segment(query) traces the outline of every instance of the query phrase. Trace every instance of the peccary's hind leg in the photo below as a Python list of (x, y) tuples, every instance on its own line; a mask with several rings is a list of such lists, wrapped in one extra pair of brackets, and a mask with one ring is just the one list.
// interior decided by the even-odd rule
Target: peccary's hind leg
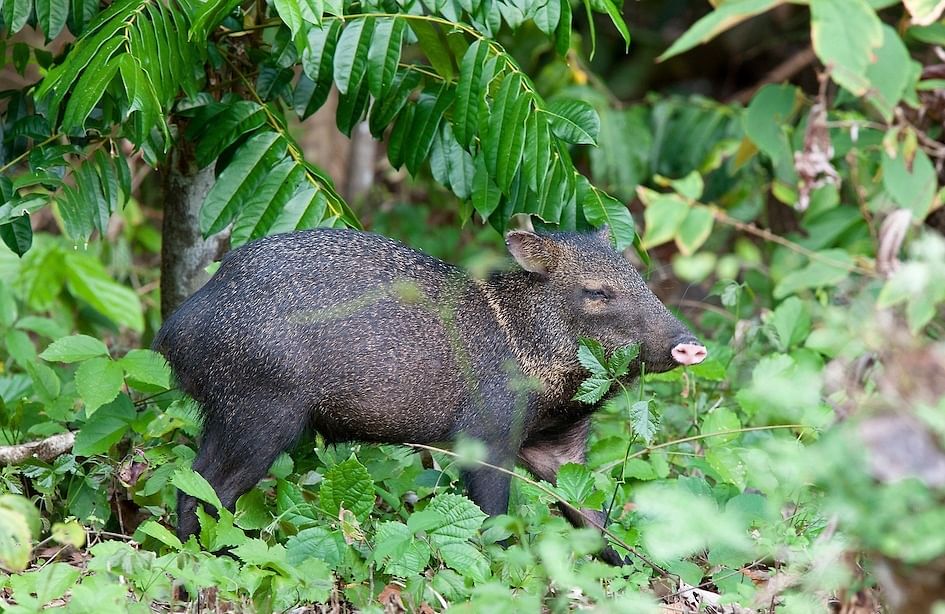
[[(258, 401), (246, 399), (229, 405), (222, 411), (205, 411), (207, 416), (199, 449), (192, 468), (203, 476), (214, 489), (224, 507), (233, 510), (237, 499), (263, 478), (278, 455), (295, 444), (304, 428), (307, 414), (304, 407), (281, 399)], [(182, 541), (199, 532), (199, 524), (195, 510), (197, 501), (190, 496), (178, 491), (178, 536)]]
[[(489, 467), (480, 466), (473, 469), (463, 470), (462, 475), (469, 498), (480, 507), (489, 517), (508, 513), (511, 477), (509, 474)], [(489, 464), (511, 471), (514, 466), (515, 453), (505, 450), (505, 446), (499, 447), (494, 445), (489, 447), (489, 452), (485, 460)]]
[[(519, 458), (524, 466), (532, 473), (541, 479), (555, 484), (558, 471), (561, 466), (568, 463), (576, 463), (583, 464), (586, 460), (586, 448), (590, 418), (588, 417), (563, 429), (541, 433), (535, 438), (526, 442), (519, 452)], [(579, 511), (572, 507), (559, 504), (559, 509), (572, 524), (578, 527), (594, 527), (601, 529), (605, 527), (606, 519), (605, 513), (600, 510), (583, 509)], [(622, 565), (624, 562), (621, 556), (608, 545), (599, 554), (603, 560), (613, 565)]]

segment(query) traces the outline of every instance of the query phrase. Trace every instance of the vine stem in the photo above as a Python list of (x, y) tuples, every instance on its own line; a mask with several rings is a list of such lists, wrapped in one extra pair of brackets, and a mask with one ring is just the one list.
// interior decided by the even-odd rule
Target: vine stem
[[(737, 429), (726, 430), (691, 436), (670, 441), (659, 444), (648, 446), (630, 455), (626, 460), (638, 458), (652, 451), (665, 448), (684, 443), (716, 437), (750, 432), (783, 429), (806, 429), (813, 428), (809, 425), (799, 424), (787, 424), (785, 425), (776, 425), (753, 427), (748, 427)], [(600, 466), (600, 469), (605, 470), (611, 469), (617, 465), (617, 461)]]
[(776, 243), (809, 258), (837, 268), (875, 278), (881, 278), (875, 270), (856, 265), (852, 265), (832, 259), (764, 229), (758, 227), (753, 224), (744, 222), (733, 218), (717, 207), (709, 207), (715, 220), (719, 222), (768, 241)]
[[(561, 504), (576, 512), (586, 520), (589, 526), (597, 527), (604, 534), (620, 546), (645, 563), (662, 576), (672, 575), (652, 561), (607, 528), (596, 524), (579, 509), (562, 498), (558, 493), (536, 481), (516, 473), (513, 471), (484, 461), (476, 460), (475, 464), (503, 473), (522, 481), (540, 490), (553, 498)], [(455, 452), (441, 448), (424, 444), (414, 443), (404, 443), (403, 445), (419, 449), (446, 454), (455, 458), (464, 458)]]

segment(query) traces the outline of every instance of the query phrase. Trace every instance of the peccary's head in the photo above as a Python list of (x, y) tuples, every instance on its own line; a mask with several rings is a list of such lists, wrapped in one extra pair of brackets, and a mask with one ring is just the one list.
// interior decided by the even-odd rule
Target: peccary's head
[(539, 311), (546, 314), (552, 334), (576, 348), (580, 337), (588, 337), (600, 341), (608, 352), (620, 347), (632, 344), (640, 344), (640, 359), (645, 365), (646, 372), (663, 372), (681, 365), (692, 365), (702, 362), (707, 354), (706, 349), (695, 337), (660, 301), (649, 289), (639, 274), (623, 255), (612, 248), (607, 228), (593, 233), (560, 233), (545, 235), (522, 231), (508, 232), (506, 241), (510, 252), (517, 262), (532, 275)]

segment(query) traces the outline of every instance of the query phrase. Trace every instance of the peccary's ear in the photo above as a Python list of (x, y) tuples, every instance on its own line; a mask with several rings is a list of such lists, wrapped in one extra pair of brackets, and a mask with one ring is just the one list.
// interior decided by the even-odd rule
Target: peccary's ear
[(554, 262), (554, 248), (551, 242), (536, 234), (526, 231), (511, 231), (506, 234), (506, 243), (510, 253), (522, 268), (533, 273), (547, 274)]

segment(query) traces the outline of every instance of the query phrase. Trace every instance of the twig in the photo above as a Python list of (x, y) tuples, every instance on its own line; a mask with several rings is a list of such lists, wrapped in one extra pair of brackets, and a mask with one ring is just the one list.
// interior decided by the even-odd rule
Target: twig
[(32, 458), (48, 462), (69, 451), (74, 447), (75, 433), (71, 431), (54, 435), (41, 440), (20, 444), (5, 446), (0, 446), (0, 466), (19, 464)]
[(776, 66), (770, 71), (757, 83), (741, 90), (729, 98), (728, 102), (737, 102), (743, 104), (749, 102), (756, 92), (765, 85), (775, 83), (780, 83), (789, 79), (804, 69), (815, 60), (816, 56), (812, 48), (808, 46)]

